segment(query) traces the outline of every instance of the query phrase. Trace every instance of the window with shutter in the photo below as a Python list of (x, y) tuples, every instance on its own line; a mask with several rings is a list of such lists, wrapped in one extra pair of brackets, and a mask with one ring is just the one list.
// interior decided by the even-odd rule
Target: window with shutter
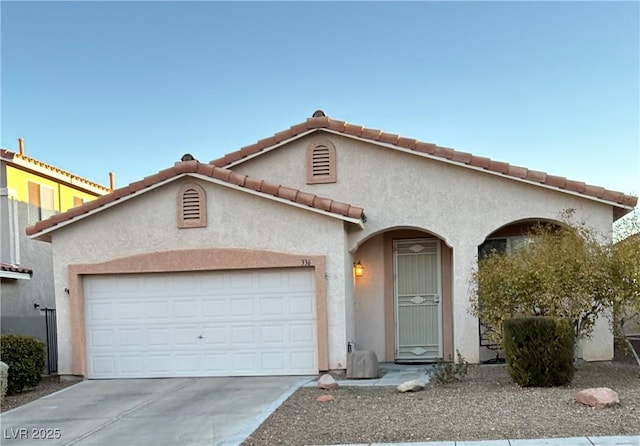
[(189, 183), (184, 185), (179, 189), (177, 199), (178, 208), (177, 223), (179, 228), (190, 228), (207, 227), (205, 191), (200, 185), (193, 183)]
[(335, 147), (329, 140), (317, 140), (308, 146), (307, 151), (307, 184), (335, 183), (337, 181), (336, 168), (336, 156)]

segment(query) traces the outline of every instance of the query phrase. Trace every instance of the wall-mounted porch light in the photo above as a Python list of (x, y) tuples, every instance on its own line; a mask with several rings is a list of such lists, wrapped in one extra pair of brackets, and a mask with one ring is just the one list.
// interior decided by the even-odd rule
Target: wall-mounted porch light
[(356, 277), (362, 277), (364, 274), (364, 267), (359, 261), (356, 263), (354, 263), (354, 273)]

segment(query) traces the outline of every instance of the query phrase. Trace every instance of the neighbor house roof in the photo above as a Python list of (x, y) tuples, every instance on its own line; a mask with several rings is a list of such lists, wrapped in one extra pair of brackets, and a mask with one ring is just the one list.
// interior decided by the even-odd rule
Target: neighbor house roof
[(333, 119), (318, 110), (306, 122), (295, 125), (270, 137), (261, 140), (210, 162), (211, 164), (230, 168), (292, 140), (316, 131), (326, 131), (409, 151), (432, 158), (524, 181), (605, 201), (629, 210), (637, 204), (637, 197), (561, 177), (486, 158), (410, 138)]
[(29, 278), (33, 275), (33, 270), (29, 268), (19, 266), (4, 262), (0, 262), (0, 277), (4, 278), (19, 279), (25, 278)]
[(360, 223), (365, 217), (363, 208), (305, 192), (292, 188), (267, 182), (234, 172), (230, 170), (194, 160), (178, 162), (172, 167), (121, 188), (114, 190), (111, 194), (105, 195), (63, 213), (57, 214), (45, 220), (40, 221), (26, 229), (27, 235), (35, 236), (94, 213), (118, 202), (150, 190), (168, 181), (187, 175), (195, 175), (242, 190), (289, 203), (301, 207), (332, 215), (354, 223)]
[(110, 192), (109, 188), (81, 177), (69, 172), (20, 153), (13, 152), (7, 149), (0, 149), (0, 158), (7, 163), (33, 172), (38, 174), (47, 176), (57, 181), (60, 181), (76, 187), (76, 188), (83, 189), (96, 195), (102, 195)]

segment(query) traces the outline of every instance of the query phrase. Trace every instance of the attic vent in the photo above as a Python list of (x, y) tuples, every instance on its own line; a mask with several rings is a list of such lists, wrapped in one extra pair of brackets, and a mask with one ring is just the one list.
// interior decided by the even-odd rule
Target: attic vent
[(336, 170), (336, 162), (335, 147), (329, 140), (320, 140), (314, 142), (307, 147), (307, 184), (335, 183), (337, 181)]
[(178, 204), (177, 221), (178, 228), (187, 228), (206, 227), (207, 223), (206, 213), (206, 197), (204, 189), (196, 183), (189, 183), (184, 185), (179, 189), (177, 197)]
[(187, 189), (183, 194), (183, 220), (194, 220), (200, 218), (200, 200), (198, 192), (194, 189)]

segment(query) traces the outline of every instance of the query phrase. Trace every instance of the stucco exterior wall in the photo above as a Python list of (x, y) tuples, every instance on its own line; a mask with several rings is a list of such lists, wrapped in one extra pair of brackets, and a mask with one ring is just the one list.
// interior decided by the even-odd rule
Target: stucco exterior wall
[[(24, 231), (27, 226), (30, 205), (13, 200), (7, 200), (13, 209), (17, 211), (18, 223), (17, 228), (10, 227), (12, 232), (17, 229), (18, 246), (13, 249), (19, 250), (20, 264), (33, 270), (33, 274), (30, 280), (3, 280), (0, 284), (0, 308), (2, 333), (13, 333), (34, 336), (46, 343), (45, 317), (40, 308), (55, 308), (52, 257), (52, 248), (49, 243), (29, 239)], [(10, 246), (2, 245), (3, 256), (2, 260), (12, 262), (6, 251)], [(40, 305), (39, 309), (34, 307), (34, 303)], [(9, 215), (2, 214), (3, 219)]]
[(176, 194), (183, 181), (194, 181), (190, 178), (176, 181), (103, 211), (97, 216), (87, 218), (53, 233), (52, 239), (58, 322), (59, 368), (61, 374), (71, 374), (72, 362), (69, 296), (63, 291), (68, 285), (67, 265), (103, 262), (107, 260), (156, 251), (208, 248), (241, 248), (326, 256), (328, 322), (329, 368), (344, 368), (346, 364), (346, 345), (345, 280), (351, 280), (345, 268), (345, 252), (347, 244), (343, 221), (248, 194), (204, 181), (197, 181), (206, 191), (208, 227), (204, 228), (178, 229), (176, 219)]
[[(422, 228), (438, 236), (453, 248), (453, 289), (454, 345), (468, 361), (477, 362), (479, 358), (478, 333), (478, 320), (468, 313), (469, 287), (472, 270), (476, 264), (477, 248), (490, 233), (503, 226), (523, 219), (540, 219), (557, 220), (562, 209), (575, 208), (577, 220), (583, 219), (595, 229), (610, 237), (613, 209), (608, 205), (543, 187), (520, 182), (512, 179), (401, 152), (328, 132), (323, 131), (302, 138), (270, 152), (233, 167), (239, 173), (300, 189), (363, 207), (367, 217), (364, 231), (349, 233), (349, 250), (353, 253), (365, 239), (391, 228)], [(306, 185), (306, 148), (316, 138), (329, 139), (336, 147), (337, 183)], [(611, 359), (613, 343), (603, 339), (609, 335), (600, 332), (601, 340), (585, 342), (585, 356), (594, 359)], [(559, 170), (549, 165), (549, 170)], [(363, 310), (358, 302), (358, 309)]]
[(354, 289), (355, 301), (355, 338), (358, 350), (369, 350), (375, 352), (379, 361), (383, 361), (386, 357), (385, 327), (384, 276), (384, 240), (382, 235), (377, 235), (361, 246), (355, 259), (365, 265), (365, 274), (361, 277), (356, 277)]

